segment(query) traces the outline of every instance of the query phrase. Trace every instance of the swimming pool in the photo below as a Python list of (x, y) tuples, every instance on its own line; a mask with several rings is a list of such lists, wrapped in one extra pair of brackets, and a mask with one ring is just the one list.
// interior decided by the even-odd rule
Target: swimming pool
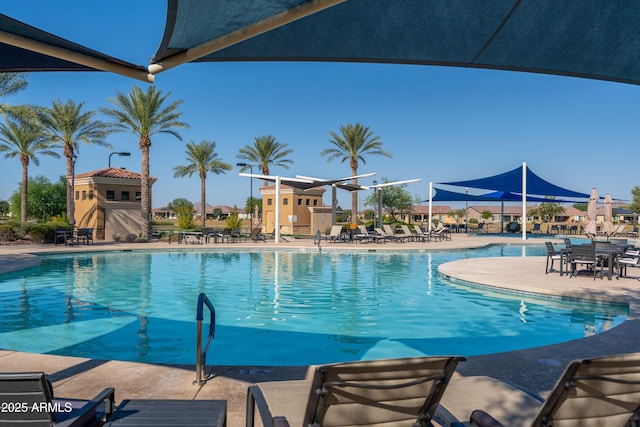
[(164, 252), (105, 252), (43, 256), (40, 268), (0, 276), (0, 302), (3, 312), (0, 322), (0, 348), (81, 357), (163, 363), (195, 363), (196, 303), (199, 292), (205, 292), (217, 309), (216, 336), (208, 357), (208, 365), (301, 365), (373, 358), (444, 354), (474, 355), (519, 349), (575, 339), (614, 327), (625, 319), (629, 307), (604, 304), (595, 305), (551, 299), (543, 299), (507, 293), (501, 298), (452, 284), (437, 275), (438, 264), (465, 257), (543, 255), (542, 246), (508, 245), (463, 251), (416, 252), (227, 250)]

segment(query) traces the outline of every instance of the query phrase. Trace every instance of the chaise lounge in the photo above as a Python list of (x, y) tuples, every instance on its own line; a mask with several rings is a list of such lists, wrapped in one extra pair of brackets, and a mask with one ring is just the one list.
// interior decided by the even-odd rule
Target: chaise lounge
[(315, 369), (311, 380), (283, 381), (259, 383), (249, 387), (247, 399), (247, 427), (254, 427), (256, 406), (263, 426), (330, 426), (383, 425), (428, 427), (433, 417), (443, 415), (436, 412), (440, 400), (458, 363), (465, 359), (458, 357), (417, 357), (343, 363), (320, 366)]
[(478, 394), (471, 383), (475, 377), (465, 377), (457, 384), (455, 379), (446, 390), (452, 395), (443, 397), (446, 406), (446, 399), (481, 405), (484, 409), (472, 410), (469, 425), (477, 427), (526, 426), (541, 427), (603, 427), (622, 427), (639, 425), (640, 416), (640, 352), (573, 361), (569, 364), (546, 400), (508, 384), (493, 379), (495, 387), (486, 389), (482, 395)]

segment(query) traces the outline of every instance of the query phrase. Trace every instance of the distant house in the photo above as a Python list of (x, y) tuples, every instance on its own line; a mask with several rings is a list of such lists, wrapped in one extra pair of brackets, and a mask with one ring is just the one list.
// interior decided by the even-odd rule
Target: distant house
[[(422, 224), (428, 224), (429, 218), (429, 207), (424, 205), (418, 205), (416, 206), (412, 206), (410, 214), (403, 213), (398, 216), (399, 220), (407, 223), (412, 222)], [(448, 206), (437, 205), (432, 205), (432, 219), (448, 224), (456, 223), (455, 215), (452, 214), (452, 209)]]
[(511, 222), (520, 221), (522, 217), (522, 206), (520, 205), (496, 205), (474, 205), (468, 207), (468, 216), (470, 223), (472, 219), (481, 222), (485, 222), (482, 216), (483, 212), (487, 211), (491, 212), (492, 216), (489, 220), (490, 222), (499, 223), (502, 221), (506, 223)]
[[(94, 228), (94, 238), (98, 240), (112, 240), (113, 235), (117, 234), (123, 237), (129, 234), (140, 235), (142, 222), (141, 211), (141, 175), (122, 168), (115, 168), (111, 167), (75, 175), (74, 180), (74, 201), (75, 211), (74, 216), (77, 227)], [(150, 177), (151, 184), (155, 183), (158, 178)]]

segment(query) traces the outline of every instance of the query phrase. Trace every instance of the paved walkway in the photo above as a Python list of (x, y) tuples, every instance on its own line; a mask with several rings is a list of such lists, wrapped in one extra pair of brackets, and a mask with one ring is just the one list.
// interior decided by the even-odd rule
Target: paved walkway
[[(484, 375), (507, 380), (543, 395), (550, 390), (568, 362), (574, 359), (629, 352), (640, 352), (639, 281), (632, 279), (609, 280), (584, 277), (571, 278), (561, 277), (557, 274), (544, 274), (545, 257), (467, 259), (440, 265), (439, 273), (456, 279), (456, 286), (469, 286), (467, 282), (484, 285), (483, 292), (505, 288), (524, 292), (567, 297), (628, 302), (630, 309), (628, 320), (606, 332), (593, 336), (560, 344), (518, 351), (470, 357), (459, 365), (458, 373), (452, 382), (468, 376)], [(232, 427), (244, 425), (246, 386), (259, 381), (279, 379), (303, 379), (307, 374), (307, 367), (267, 367), (245, 366), (215, 367), (210, 380), (203, 386), (194, 386), (195, 371), (193, 366), (168, 366), (115, 361), (106, 361), (5, 351), (0, 351), (0, 371), (43, 371), (52, 376), (56, 395), (80, 398), (91, 398), (105, 387), (116, 387), (116, 400), (142, 398), (223, 399), (228, 400), (228, 425)], [(181, 250), (208, 247), (254, 247), (313, 248), (312, 240), (293, 240), (279, 245), (258, 243), (195, 245), (180, 245), (163, 243), (133, 244), (121, 243), (74, 247), (54, 246), (0, 246), (0, 273), (37, 266), (38, 258), (32, 254), (54, 252), (135, 249), (169, 249)], [(478, 247), (493, 243), (540, 244), (540, 239), (530, 239), (525, 242), (515, 237), (454, 235), (452, 241), (424, 243), (348, 244), (330, 244), (322, 242), (323, 250), (341, 249), (412, 250), (439, 250)], [(451, 393), (445, 395), (445, 399), (455, 411), (459, 399)], [(481, 381), (477, 385), (479, 394), (492, 392), (481, 388), (485, 386)]]

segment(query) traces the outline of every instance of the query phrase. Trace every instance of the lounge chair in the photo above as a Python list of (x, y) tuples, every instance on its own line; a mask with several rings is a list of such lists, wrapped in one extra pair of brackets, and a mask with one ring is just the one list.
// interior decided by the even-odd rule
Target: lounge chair
[(414, 230), (416, 235), (420, 240), (424, 242), (425, 241), (429, 242), (431, 238), (431, 234), (428, 232), (423, 231), (421, 227), (417, 225), (414, 225)]
[(440, 223), (436, 229), (432, 231), (431, 235), (434, 239), (439, 240), (451, 240), (451, 236), (447, 227)]
[(373, 229), (375, 231), (377, 235), (381, 236), (384, 240), (385, 241), (389, 240), (392, 241), (397, 241), (398, 239), (398, 237), (393, 235), (388, 234), (388, 233), (380, 228), (377, 227)]
[(473, 231), (476, 233), (488, 233), (488, 228), (486, 227), (486, 223), (478, 223), (478, 225), (476, 229)]
[(260, 383), (248, 387), (246, 427), (253, 427), (256, 406), (264, 426), (280, 425), (303, 426), (354, 426), (361, 425), (418, 426), (425, 427), (430, 426), (443, 393), (458, 363), (465, 359), (458, 357), (418, 357), (354, 362), (321, 366), (316, 368), (311, 380), (287, 381)]
[(627, 267), (640, 267), (640, 250), (628, 250), (618, 259), (619, 272), (619, 276), (623, 277), (627, 277)]
[(407, 240), (412, 240), (412, 237), (410, 232), (409, 235), (396, 233), (389, 224), (383, 224), (383, 229), (386, 234), (387, 237), (391, 237), (392, 239), (393, 240), (399, 243), (403, 243)]
[[(527, 415), (514, 413), (503, 413), (500, 421), (494, 415), (479, 409), (472, 412), (470, 418), (470, 426), (487, 427), (513, 426), (518, 425), (540, 427), (548, 426), (561, 427), (569, 426), (592, 427), (611, 427), (636, 426), (640, 420), (640, 353), (634, 353), (574, 361), (570, 363), (545, 401), (540, 405), (533, 404), (537, 411)], [(510, 392), (505, 394), (511, 402), (525, 401), (530, 402), (532, 396), (519, 389), (503, 384), (501, 388), (511, 388)], [(506, 402), (494, 401), (496, 410)], [(524, 409), (532, 412), (530, 407)]]
[(266, 240), (265, 236), (261, 233), (262, 229), (261, 227), (255, 227), (257, 228), (253, 228), (249, 236), (249, 238), (255, 242), (262, 241), (262, 242), (266, 242)]
[[(563, 258), (562, 253), (556, 250), (551, 242), (545, 242), (547, 253), (545, 272), (546, 275), (550, 272), (556, 272), (560, 271), (562, 276), (563, 267), (562, 269)], [(555, 261), (559, 261), (560, 265), (560, 270), (555, 270), (553, 267)]]
[(385, 243), (386, 239), (382, 236), (378, 234), (374, 234), (370, 233), (364, 225), (359, 225), (358, 228), (359, 233), (355, 235), (355, 241), (357, 242), (362, 241), (366, 242)]
[(343, 227), (339, 225), (333, 225), (331, 229), (330, 233), (326, 238), (330, 243), (337, 242), (344, 242), (345, 240), (344, 235), (343, 237), (342, 229)]
[(18, 425), (39, 426), (91, 426), (100, 425), (114, 412), (114, 388), (105, 389), (91, 400), (59, 399), (53, 397), (53, 388), (43, 372), (32, 372), (30, 373), (0, 373), (0, 401), (3, 405), (0, 411), (0, 424), (14, 426)]

